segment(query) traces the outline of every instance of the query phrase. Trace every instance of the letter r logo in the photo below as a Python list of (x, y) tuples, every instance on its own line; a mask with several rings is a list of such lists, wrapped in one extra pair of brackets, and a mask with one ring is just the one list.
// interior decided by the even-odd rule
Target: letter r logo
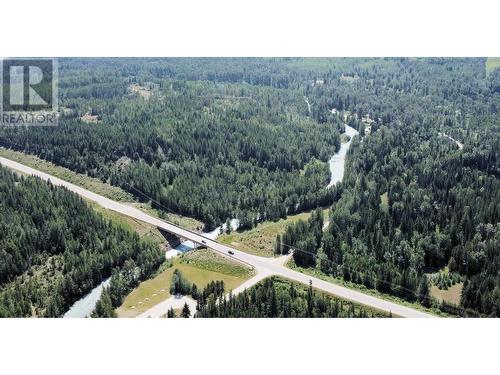
[(54, 110), (54, 64), (52, 59), (4, 59), (2, 62), (2, 112), (15, 111), (49, 111)]

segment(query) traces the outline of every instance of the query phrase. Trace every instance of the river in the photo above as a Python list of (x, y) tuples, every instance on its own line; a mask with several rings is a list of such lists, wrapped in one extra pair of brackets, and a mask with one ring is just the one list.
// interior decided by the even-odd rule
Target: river
[[(192, 241), (184, 241), (176, 247), (167, 251), (165, 255), (167, 259), (172, 258), (180, 254), (194, 249), (196, 247)], [(203, 236), (208, 238), (214, 240), (226, 229), (226, 224), (222, 224), (224, 225), (220, 226), (209, 232), (203, 232)], [(232, 230), (238, 229), (239, 223), (239, 219), (232, 219), (230, 225)]]
[[(331, 176), (330, 181), (327, 187), (330, 187), (343, 180), (346, 156), (353, 137), (358, 134), (357, 130), (345, 124), (345, 134), (350, 137), (349, 141), (341, 144), (339, 152), (332, 156), (328, 163), (330, 168)], [(83, 298), (73, 304), (73, 305), (64, 315), (65, 318), (83, 318), (89, 316), (93, 310), (102, 293), (103, 288), (109, 285), (110, 279), (106, 279)], [(165, 256), (168, 260), (182, 253), (192, 250), (195, 246), (192, 241), (184, 241), (173, 249), (166, 251)], [(203, 233), (204, 236), (211, 239), (216, 239), (225, 228), (225, 224), (211, 231)], [(237, 219), (232, 219), (231, 224), (232, 230), (236, 230), (239, 223)]]
[(311, 113), (311, 105), (307, 97), (305, 96), (304, 95), (304, 100), (306, 103), (308, 107), (308, 112), (310, 116)]
[(464, 146), (463, 143), (462, 143), (448, 135), (444, 133), (439, 132), (438, 135), (441, 136), (445, 137), (453, 141), (458, 146), (459, 150), (462, 150)]
[(95, 308), (97, 302), (101, 296), (103, 289), (109, 285), (110, 281), (110, 277), (102, 282), (96, 287), (88, 294), (73, 304), (71, 308), (64, 314), (63, 318), (84, 318), (89, 316)]
[[(104, 288), (110, 285), (110, 277), (96, 287), (88, 294), (73, 304), (71, 308), (64, 314), (63, 318), (84, 318), (89, 316), (95, 308), (96, 304), (100, 297)], [(166, 251), (165, 256), (168, 259), (172, 258), (180, 254), (194, 249), (194, 243), (191, 241), (184, 241), (173, 249)], [(211, 239), (215, 239), (220, 235), (221, 231), (225, 230), (226, 225), (223, 224), (212, 231), (203, 233), (204, 236)], [(236, 230), (238, 228), (239, 222), (236, 218), (230, 221), (232, 230)]]
[(345, 167), (345, 163), (347, 152), (351, 144), (353, 137), (358, 134), (357, 130), (345, 124), (345, 134), (350, 137), (349, 141), (345, 143), (342, 143), (339, 152), (332, 156), (328, 163), (330, 168), (331, 176), (330, 181), (327, 187), (330, 187), (341, 181), (342, 181), (344, 173)]
[[(348, 142), (342, 143), (339, 152), (333, 155), (329, 161), (328, 161), (331, 174), (330, 182), (326, 187), (330, 187), (334, 185), (338, 182), (342, 181), (344, 173), (346, 156), (353, 137), (358, 134), (357, 130), (345, 124), (345, 134), (350, 138)], [(195, 245), (192, 241), (185, 241), (173, 249), (166, 251), (166, 258), (169, 259), (174, 257), (180, 254), (194, 249)], [(224, 224), (210, 232), (205, 232), (203, 236), (215, 240), (225, 228), (226, 224)], [(239, 223), (237, 219), (231, 219), (231, 230), (237, 230)], [(306, 100), (308, 104), (310, 103)]]

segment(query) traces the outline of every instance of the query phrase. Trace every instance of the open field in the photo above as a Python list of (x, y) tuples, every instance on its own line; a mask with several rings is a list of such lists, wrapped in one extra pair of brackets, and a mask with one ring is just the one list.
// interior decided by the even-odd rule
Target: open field
[(204, 249), (188, 253), (178, 258), (175, 258), (173, 266), (161, 272), (154, 278), (143, 282), (128, 295), (121, 306), (116, 310), (119, 317), (134, 317), (146, 311), (152, 307), (170, 297), (170, 285), (172, 276), (175, 269), (179, 269), (188, 280), (198, 286), (198, 289), (203, 289), (210, 281), (223, 280), (227, 291), (233, 290), (254, 275), (251, 269), (230, 260), (209, 250)]
[(500, 57), (488, 57), (486, 61), (485, 68), (486, 66), (486, 74), (487, 74), (491, 73), (494, 69), (499, 68), (500, 68)]
[(86, 113), (80, 118), (81, 120), (82, 121), (89, 124), (94, 124), (99, 122), (99, 117), (96, 115), (91, 115), (90, 113)]
[(141, 97), (146, 100), (149, 100), (153, 94), (152, 89), (144, 86), (141, 86), (137, 84), (133, 84), (128, 87), (129, 91), (135, 94), (137, 94)]
[(462, 291), (463, 287), (463, 283), (461, 282), (453, 285), (446, 290), (441, 290), (436, 286), (432, 284), (430, 291), (432, 297), (439, 301), (444, 301), (452, 304), (459, 305)]
[[(274, 254), (274, 247), (277, 235), (283, 233), (288, 225), (299, 220), (306, 220), (311, 216), (311, 212), (306, 212), (295, 215), (288, 216), (286, 219), (281, 219), (276, 222), (266, 222), (260, 223), (253, 229), (221, 235), (217, 240), (221, 243), (230, 246), (242, 251), (259, 256), (272, 257)], [(328, 209), (323, 210), (325, 221), (327, 221)]]
[(463, 287), (463, 278), (457, 274), (449, 271), (448, 267), (446, 267), (436, 272), (427, 274), (427, 277), (430, 282), (431, 286), (430, 290), (431, 296), (439, 302), (443, 301), (455, 305), (460, 305), (461, 294)]
[(252, 269), (240, 263), (219, 254), (211, 250), (203, 248), (183, 254), (179, 259), (179, 264), (184, 264), (214, 272), (222, 273), (223, 274), (238, 277), (243, 279), (247, 279), (254, 275), (254, 273)]

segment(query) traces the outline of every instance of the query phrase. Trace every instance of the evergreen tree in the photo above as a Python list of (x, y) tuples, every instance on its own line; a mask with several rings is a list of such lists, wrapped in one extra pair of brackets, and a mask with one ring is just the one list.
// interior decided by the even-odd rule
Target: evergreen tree
[(431, 306), (430, 305), (430, 293), (429, 289), (428, 282), (426, 275), (425, 274), (421, 276), (418, 288), (418, 299), (421, 304), (427, 307)]
[(197, 298), (198, 300), (198, 289), (196, 285), (196, 284), (193, 283), (191, 289), (191, 294), (192, 298), (196, 300)]
[(245, 317), (249, 318), (262, 317), (268, 318), (277, 317), (366, 317), (370, 316), (379, 317), (385, 317), (389, 315), (374, 311), (368, 310), (364, 307), (349, 303), (344, 303), (336, 297), (322, 293), (314, 293), (311, 286), (296, 286), (291, 282), (276, 277), (272, 277), (264, 280), (247, 290), (235, 296), (231, 295), (227, 301), (223, 295), (218, 299), (214, 293), (218, 293), (214, 287), (217, 283), (209, 284), (200, 295), (208, 296), (205, 303), (200, 296), (195, 317), (201, 318), (230, 317)]
[(191, 316), (191, 312), (189, 307), (187, 303), (185, 303), (182, 310), (181, 316), (184, 318), (189, 318)]
[(282, 246), (281, 236), (279, 233), (276, 238), (275, 247), (274, 251), (276, 255), (281, 255), (283, 253)]
[(117, 316), (114, 310), (109, 289), (110, 288), (104, 288), (101, 297), (98, 301), (93, 315), (94, 317), (105, 318), (114, 318)]

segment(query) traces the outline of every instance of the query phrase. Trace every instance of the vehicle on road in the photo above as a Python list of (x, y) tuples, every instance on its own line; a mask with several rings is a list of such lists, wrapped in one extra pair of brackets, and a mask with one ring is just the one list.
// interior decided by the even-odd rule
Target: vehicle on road
[[(257, 273), (264, 273), (268, 275), (278, 275), (308, 285), (312, 279), (316, 288), (362, 304), (370, 306), (383, 311), (391, 312), (395, 315), (405, 317), (431, 317), (432, 315), (404, 306), (375, 297), (315, 278), (275, 263), (274, 259), (265, 258), (241, 252), (235, 255), (234, 251), (212, 239), (209, 246), (207, 238), (204, 245), (218, 252), (231, 255), (236, 259), (248, 264), (255, 268)], [(133, 218), (138, 219), (191, 241), (196, 242), (200, 241), (199, 235), (167, 222), (151, 216), (133, 207), (127, 206), (82, 188), (76, 186), (71, 183), (6, 158), (0, 156), (0, 164), (23, 173), (36, 176), (46, 181), (50, 180), (54, 185), (63, 186), (72, 191), (99, 204), (103, 207)], [(262, 280), (258, 275), (251, 280), (258, 281)]]

